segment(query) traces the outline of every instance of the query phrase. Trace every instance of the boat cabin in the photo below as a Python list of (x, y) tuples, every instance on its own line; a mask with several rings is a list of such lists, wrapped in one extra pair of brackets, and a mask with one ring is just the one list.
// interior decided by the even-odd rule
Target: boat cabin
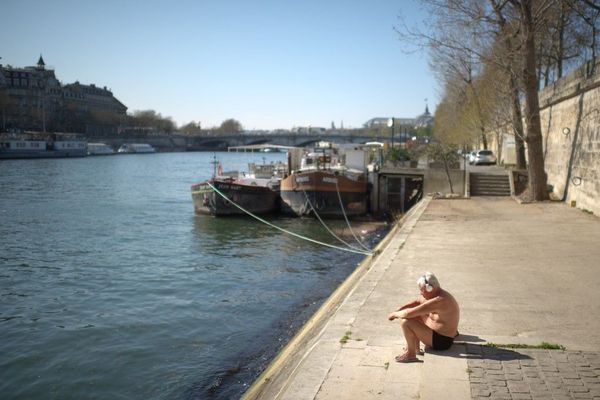
[(5, 140), (0, 140), (0, 149), (7, 151), (46, 151), (46, 141), (28, 140), (9, 139)]

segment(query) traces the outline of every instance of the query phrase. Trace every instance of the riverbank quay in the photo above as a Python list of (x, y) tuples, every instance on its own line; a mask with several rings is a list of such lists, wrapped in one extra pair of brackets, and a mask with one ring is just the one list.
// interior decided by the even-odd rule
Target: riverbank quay
[[(246, 393), (245, 399), (429, 399), (442, 397), (450, 399), (488, 398), (507, 399), (600, 398), (600, 321), (597, 317), (600, 306), (600, 222), (597, 217), (559, 203), (540, 203), (520, 205), (510, 198), (475, 197), (468, 199), (432, 199), (428, 197), (409, 212), (400, 225), (389, 234), (381, 252), (362, 275), (351, 281), (334, 306), (325, 304)], [(461, 306), (460, 336), (449, 351), (437, 353), (427, 348), (419, 363), (398, 364), (393, 357), (403, 351), (404, 343), (398, 322), (387, 322), (387, 315), (405, 301), (417, 297), (416, 280), (425, 270), (436, 273), (442, 286), (454, 294)], [(567, 351), (557, 350), (488, 347), (486, 343), (536, 345), (544, 342), (566, 346)]]

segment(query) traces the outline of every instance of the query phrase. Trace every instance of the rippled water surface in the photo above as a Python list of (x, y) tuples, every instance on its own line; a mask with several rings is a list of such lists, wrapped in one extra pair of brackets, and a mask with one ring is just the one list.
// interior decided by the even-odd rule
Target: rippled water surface
[[(362, 256), (321, 247), (283, 234), (250, 219), (194, 216), (189, 185), (210, 177), (212, 153), (168, 153), (68, 159), (0, 161), (0, 397), (9, 399), (167, 399), (238, 398), (299, 325), (360, 262)], [(271, 221), (290, 230), (332, 243), (327, 233), (314, 220), (271, 217)], [(226, 169), (246, 169), (246, 163), (283, 160), (284, 154), (216, 154)]]

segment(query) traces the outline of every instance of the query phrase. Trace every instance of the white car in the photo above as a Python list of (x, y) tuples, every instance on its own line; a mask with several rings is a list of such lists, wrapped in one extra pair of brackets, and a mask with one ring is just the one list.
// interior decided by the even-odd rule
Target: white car
[[(497, 160), (495, 156), (492, 151), (488, 150), (480, 150), (472, 153), (469, 160), (470, 164), (479, 165), (492, 165), (496, 164)], [(470, 160), (472, 156), (472, 161)]]

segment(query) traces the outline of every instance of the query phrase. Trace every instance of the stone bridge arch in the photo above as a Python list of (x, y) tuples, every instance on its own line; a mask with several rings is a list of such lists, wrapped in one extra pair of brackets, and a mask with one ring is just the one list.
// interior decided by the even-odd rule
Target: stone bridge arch
[(196, 151), (205, 150), (209, 150), (226, 151), (231, 145), (229, 141), (224, 138), (213, 137), (215, 138), (195, 138), (192, 142), (188, 147), (189, 150), (198, 150)]

